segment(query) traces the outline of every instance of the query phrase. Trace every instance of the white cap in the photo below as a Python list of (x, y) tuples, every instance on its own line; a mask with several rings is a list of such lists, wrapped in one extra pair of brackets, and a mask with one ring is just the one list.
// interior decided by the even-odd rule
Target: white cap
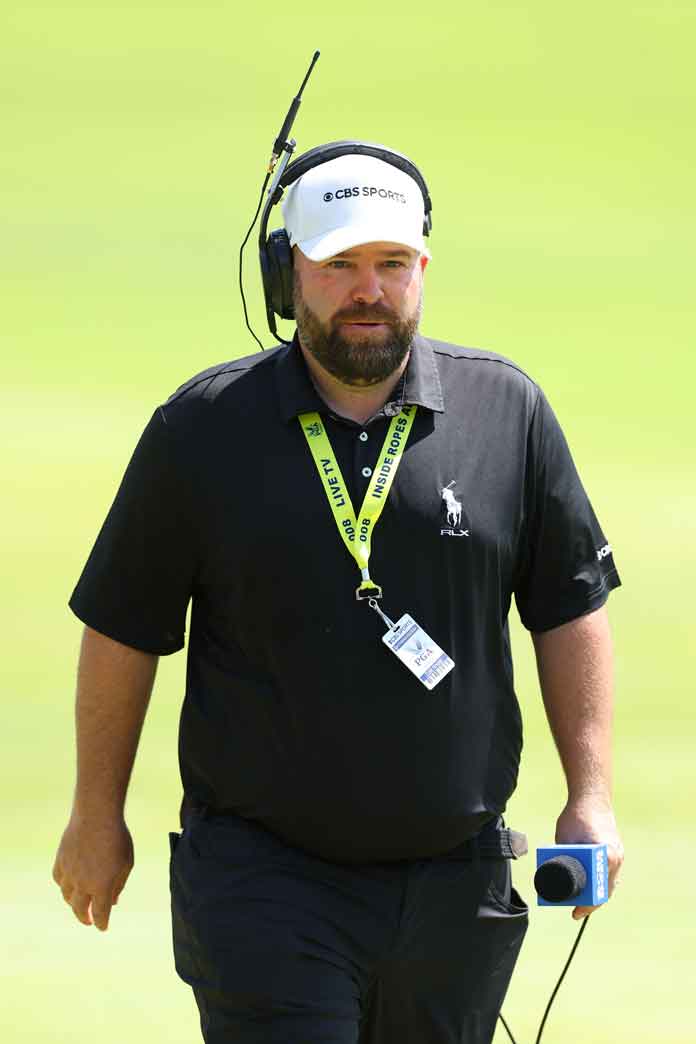
[(285, 227), (292, 245), (296, 245), (312, 261), (321, 261), (358, 245), (380, 241), (403, 244), (430, 257), (423, 238), (424, 202), (419, 185), (408, 174), (388, 163), (374, 157), (352, 154), (325, 162), (309, 170), (288, 188), (282, 205)]

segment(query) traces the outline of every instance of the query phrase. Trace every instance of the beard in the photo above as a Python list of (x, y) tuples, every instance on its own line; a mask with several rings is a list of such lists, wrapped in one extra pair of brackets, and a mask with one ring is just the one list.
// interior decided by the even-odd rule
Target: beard
[[(295, 270), (293, 294), (295, 319), (302, 344), (325, 370), (344, 384), (364, 387), (383, 381), (396, 371), (410, 350), (420, 321), (422, 308), (422, 292), (414, 313), (405, 319), (381, 305), (355, 305), (334, 315), (328, 324), (328, 328), (306, 304), (302, 296), (299, 274)], [(389, 324), (386, 335), (379, 341), (373, 333), (349, 340), (341, 336), (340, 323), (359, 320), (365, 322), (381, 322)]]

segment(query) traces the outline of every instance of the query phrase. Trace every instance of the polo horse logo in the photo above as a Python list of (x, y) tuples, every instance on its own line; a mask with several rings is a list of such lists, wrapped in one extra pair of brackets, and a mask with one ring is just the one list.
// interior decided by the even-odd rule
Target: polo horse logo
[(461, 525), (462, 503), (457, 500), (451, 487), (456, 484), (456, 480), (454, 480), (441, 490), (441, 496), (447, 509), (447, 524), (452, 527), (457, 527)]

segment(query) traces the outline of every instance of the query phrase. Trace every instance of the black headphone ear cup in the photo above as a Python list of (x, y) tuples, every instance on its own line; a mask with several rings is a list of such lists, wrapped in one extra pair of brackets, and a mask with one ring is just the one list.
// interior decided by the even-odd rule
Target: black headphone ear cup
[(266, 307), (270, 322), (273, 313), (272, 298), (272, 288), (271, 269), (268, 246), (270, 241), (267, 239), (259, 242), (259, 255), (263, 289)]
[(293, 294), (293, 257), (289, 238), (285, 229), (276, 229), (271, 232), (266, 244), (267, 276), (268, 280), (266, 284), (266, 272), (264, 272), (264, 283), (268, 290), (268, 295), (274, 310), (281, 318), (290, 319), (294, 318)]

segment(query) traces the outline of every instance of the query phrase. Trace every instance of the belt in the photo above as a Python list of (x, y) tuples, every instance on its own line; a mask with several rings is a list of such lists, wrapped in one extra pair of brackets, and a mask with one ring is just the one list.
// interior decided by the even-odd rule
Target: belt
[(505, 827), (501, 817), (497, 817), (486, 824), (477, 835), (463, 842), (455, 848), (438, 857), (448, 860), (477, 859), (491, 860), (502, 859), (517, 859), (529, 852), (526, 834)]
[[(525, 834), (505, 827), (502, 817), (495, 816), (485, 824), (478, 834), (438, 857), (448, 860), (499, 859), (517, 859), (528, 853), (527, 838)], [(180, 818), (182, 829), (190, 815), (198, 815), (205, 818), (209, 812), (215, 815), (237, 815), (229, 810), (213, 810), (185, 794), (181, 808)]]

